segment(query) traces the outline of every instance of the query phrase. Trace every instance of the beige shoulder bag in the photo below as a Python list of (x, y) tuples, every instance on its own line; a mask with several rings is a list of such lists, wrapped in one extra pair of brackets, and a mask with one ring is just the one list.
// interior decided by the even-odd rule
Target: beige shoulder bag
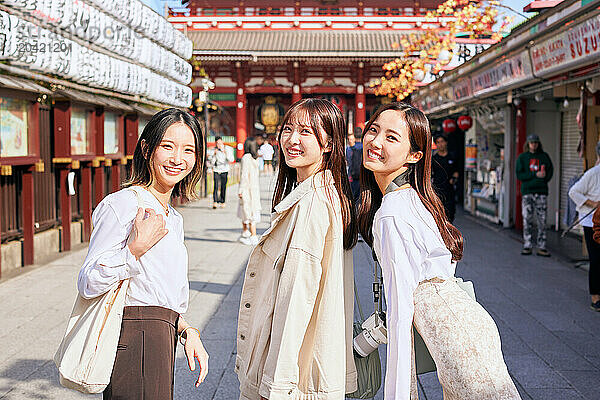
[[(59, 371), (61, 385), (85, 393), (101, 393), (109, 384), (116, 355), (116, 350), (120, 334), (124, 304), (129, 283), (129, 279), (121, 281), (105, 294), (92, 299), (84, 299), (79, 293), (72, 311), (64, 337), (54, 357), (55, 363)], [(144, 204), (138, 192), (132, 188), (136, 195), (138, 207), (144, 208)], [(127, 243), (133, 238), (130, 233)]]

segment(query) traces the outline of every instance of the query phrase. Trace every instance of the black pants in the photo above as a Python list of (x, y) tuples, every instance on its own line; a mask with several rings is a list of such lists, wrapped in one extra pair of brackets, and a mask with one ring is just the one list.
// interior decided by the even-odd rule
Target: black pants
[(124, 308), (122, 326), (114, 365), (110, 383), (103, 393), (103, 400), (173, 400), (173, 393), (175, 356), (177, 324), (179, 314), (172, 310), (166, 308), (154, 306), (129, 306)]
[(226, 188), (227, 182), (228, 172), (220, 173), (214, 172), (214, 182), (213, 199), (214, 203), (225, 203)]
[(589, 289), (590, 295), (600, 295), (600, 244), (593, 240), (593, 228), (589, 227), (584, 227), (584, 235), (589, 256), (590, 265), (589, 270)]

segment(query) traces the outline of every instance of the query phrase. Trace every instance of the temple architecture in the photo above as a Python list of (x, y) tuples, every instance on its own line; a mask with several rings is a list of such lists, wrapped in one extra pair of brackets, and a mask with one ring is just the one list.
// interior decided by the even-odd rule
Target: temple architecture
[[(219, 134), (232, 145), (237, 144), (239, 156), (246, 136), (261, 133), (274, 134), (286, 109), (294, 102), (304, 97), (325, 97), (337, 104), (346, 116), (349, 130), (362, 126), (376, 107), (389, 99), (374, 96), (369, 83), (382, 75), (382, 64), (401, 55), (398, 45), (403, 35), (421, 31), (426, 27), (444, 28), (445, 20), (427, 21), (425, 17), (427, 10), (435, 9), (441, 0), (305, 0), (293, 2), (273, 0), (265, 7), (266, 2), (257, 0), (217, 0), (211, 1), (189, 0), (183, 9), (170, 9), (167, 19), (178, 29), (186, 33), (193, 43), (194, 78), (191, 85), (194, 93), (196, 112), (202, 107), (197, 94), (203, 90), (199, 73), (204, 71), (215, 84), (215, 88), (209, 92), (210, 128), (212, 135)], [(476, 41), (466, 39), (461, 41), (454, 61), (447, 65), (451, 68), (489, 45), (485, 39)]]

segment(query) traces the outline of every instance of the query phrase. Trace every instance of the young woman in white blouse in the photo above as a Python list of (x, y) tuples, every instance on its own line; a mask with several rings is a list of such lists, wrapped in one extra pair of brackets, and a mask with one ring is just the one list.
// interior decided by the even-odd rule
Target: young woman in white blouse
[(587, 170), (581, 178), (573, 185), (569, 191), (569, 196), (575, 203), (577, 207), (578, 217), (581, 218), (580, 224), (583, 228), (586, 245), (588, 252), (590, 264), (589, 269), (589, 291), (591, 298), (591, 309), (595, 311), (600, 311), (600, 244), (594, 240), (593, 221), (593, 212), (600, 204), (600, 141), (596, 146), (597, 160), (595, 166)]
[(412, 327), (413, 323), (423, 338), (436, 364), (438, 376), (446, 400), (521, 399), (508, 373), (502, 354), (499, 334), (495, 323), (486, 311), (455, 283), (454, 277), (456, 262), (462, 258), (463, 239), (460, 233), (445, 217), (443, 205), (431, 188), (431, 137), (428, 120), (422, 112), (407, 104), (393, 103), (381, 107), (366, 124), (363, 140), (363, 168), (361, 172), (361, 202), (359, 210), (359, 227), (366, 242), (372, 245), (382, 267), (387, 305), (388, 350), (385, 383), (385, 400), (405, 400), (417, 398), (413, 358)]
[[(111, 381), (103, 394), (104, 399), (168, 400), (173, 398), (173, 386), (175, 351), (178, 333), (185, 340), (185, 351), (191, 371), (195, 370), (195, 359), (199, 361), (200, 371), (196, 386), (204, 380), (208, 370), (208, 356), (201, 342), (198, 330), (188, 325), (181, 315), (187, 310), (189, 293), (187, 251), (185, 246), (182, 216), (168, 203), (172, 195), (195, 198), (194, 189), (201, 175), (205, 152), (205, 141), (198, 121), (186, 112), (172, 108), (156, 113), (145, 127), (134, 152), (132, 175), (125, 188), (104, 198), (94, 211), (92, 218), (94, 226), (87, 256), (78, 278), (78, 290), (83, 297), (92, 298), (103, 294), (120, 281), (129, 279), (121, 331)], [(134, 190), (144, 203), (145, 209), (139, 208)]]

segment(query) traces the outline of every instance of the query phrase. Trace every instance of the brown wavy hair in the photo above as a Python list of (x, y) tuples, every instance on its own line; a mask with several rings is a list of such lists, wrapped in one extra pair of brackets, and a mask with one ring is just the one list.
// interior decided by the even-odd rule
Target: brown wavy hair
[[(432, 139), (429, 122), (424, 113), (409, 104), (396, 102), (382, 106), (375, 112), (366, 125), (364, 132), (367, 133), (371, 126), (377, 119), (382, 112), (389, 110), (398, 111), (410, 130), (409, 139), (411, 147), (411, 152), (422, 152), (423, 156), (418, 162), (409, 166), (409, 178), (411, 187), (417, 192), (423, 204), (432, 215), (437, 225), (445, 245), (452, 254), (452, 260), (457, 261), (463, 258), (463, 238), (459, 230), (449, 222), (445, 214), (444, 208), (439, 198), (434, 192), (431, 181)], [(373, 247), (372, 225), (375, 213), (381, 205), (383, 195), (377, 183), (373, 172), (366, 169), (363, 164), (360, 175), (360, 200), (358, 214), (358, 221), (360, 232), (367, 243)]]
[[(346, 169), (345, 153), (346, 125), (343, 117), (338, 107), (328, 100), (311, 98), (307, 98), (293, 104), (284, 116), (278, 136), (279, 143), (281, 143), (281, 136), (283, 129), (290, 120), (300, 115), (308, 115), (311, 127), (319, 145), (322, 149), (326, 144), (318, 133), (322, 127), (330, 141), (331, 151), (324, 153), (322, 165), (318, 171), (330, 170), (333, 176), (334, 182), (340, 201), (344, 235), (344, 249), (351, 249), (357, 243), (358, 229), (351, 190)], [(281, 144), (279, 150), (279, 164), (277, 180), (272, 202), (273, 209), (298, 185), (296, 169), (287, 166)]]

